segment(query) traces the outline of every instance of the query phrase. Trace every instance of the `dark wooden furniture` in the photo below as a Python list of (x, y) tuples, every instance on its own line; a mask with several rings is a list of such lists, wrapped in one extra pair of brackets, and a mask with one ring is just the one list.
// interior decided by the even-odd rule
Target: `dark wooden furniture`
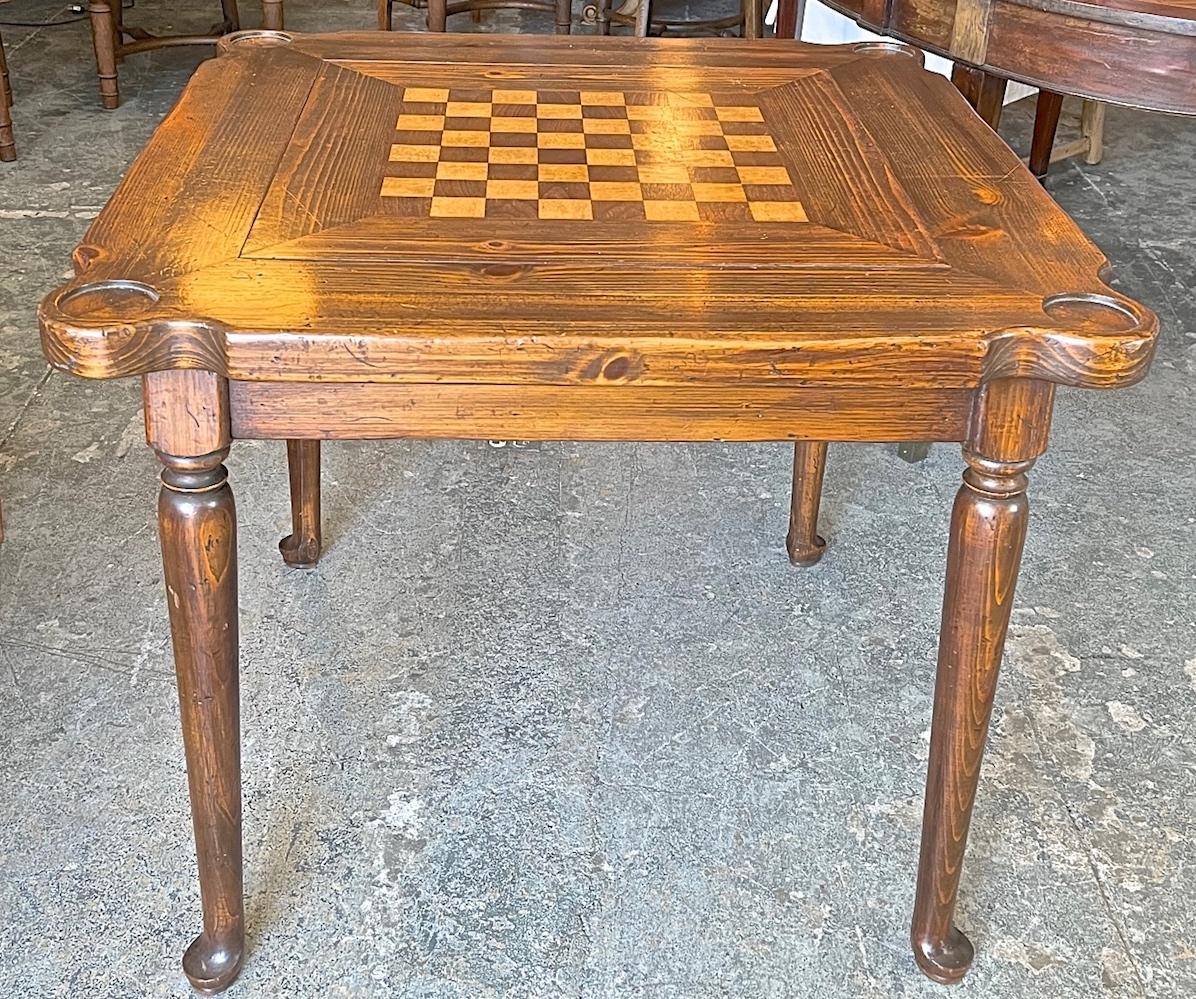
[(583, 9), (583, 19), (596, 25), (597, 34), (608, 35), (612, 24), (631, 26), (638, 37), (645, 37), (650, 33), (676, 35), (699, 35), (704, 34), (719, 35), (738, 30), (743, 38), (756, 39), (764, 37), (764, 0), (741, 0), (739, 13), (723, 17), (697, 19), (660, 17), (655, 14), (653, 0), (639, 0), (630, 14), (614, 8), (621, 6), (617, 0), (590, 0)]
[(1056, 385), (1113, 388), (1141, 379), (1153, 354), (1155, 316), (1103, 283), (1105, 260), (943, 78), (926, 73), (913, 49), (893, 43), (827, 47), (793, 43), (472, 35), (295, 35), (247, 32), (222, 41), (223, 58), (203, 65), (74, 254), (78, 275), (46, 298), (39, 310), (45, 353), (54, 365), (86, 378), (142, 377), (148, 438), (164, 465), (159, 511), (205, 920), (183, 966), (196, 987), (215, 992), (236, 977), (243, 953), (238, 717), (236, 517), (224, 459), (237, 438), (288, 441), (294, 518), (282, 555), (290, 564), (314, 565), (319, 555), (319, 440), (407, 437), (796, 442), (789, 555), (804, 564), (822, 554), (815, 523), (827, 441), (960, 441), (965, 469), (952, 516), (921, 857), (911, 936), (918, 965), (939, 982), (959, 980), (974, 952), (953, 921), (962, 859), (1028, 516), (1027, 473), (1046, 446)]
[[(126, 56), (159, 48), (192, 45), (214, 45), (223, 35), (240, 30), (240, 18), (237, 0), (220, 0), (224, 19), (207, 34), (191, 35), (158, 36), (124, 24), (122, 0), (88, 0), (87, 7), (92, 30), (102, 106), (106, 109), (116, 109), (120, 105), (118, 65)], [(262, 0), (262, 22), (265, 29), (280, 30), (284, 27), (283, 0)]]
[(16, 159), (16, 150), (10, 111), (13, 101), (6, 58), (4, 51), (2, 36), (0, 38), (0, 161), (12, 161)]
[(476, 16), (487, 10), (504, 9), (517, 9), (543, 11), (553, 15), (555, 34), (567, 34), (571, 33), (572, 0), (452, 0), (377, 0), (378, 25), (381, 30), (392, 31), (393, 9), (395, 2), (404, 3), (417, 9), (426, 9), (428, 29), (432, 31), (447, 31), (447, 16), (462, 13), (471, 13)]
[[(864, 27), (946, 56), (957, 63), (956, 81), (994, 128), (1006, 80), (1017, 80), (1040, 89), (1030, 168), (1039, 177), (1046, 173), (1063, 95), (1163, 112), (1196, 114), (1196, 0), (857, 0), (825, 0), (830, 5)], [(784, 24), (795, 23), (798, 0), (781, 0)]]

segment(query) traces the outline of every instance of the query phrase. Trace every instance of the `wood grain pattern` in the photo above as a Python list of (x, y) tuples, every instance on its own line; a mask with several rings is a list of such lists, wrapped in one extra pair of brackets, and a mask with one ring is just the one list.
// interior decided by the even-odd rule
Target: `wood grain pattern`
[[(664, 384), (775, 383), (975, 387), (990, 377), (991, 343), (1017, 356), (1017, 372), (1077, 385), (1125, 383), (1140, 376), (1154, 340), (1155, 318), (1102, 283), (1103, 258), (1026, 175), (1011, 153), (976, 124), (961, 99), (900, 48), (741, 44), (735, 76), (718, 75), (726, 50), (698, 40), (511, 40), (385, 35), (323, 37), (248, 32), (225, 39), (223, 58), (203, 66), (77, 251), (78, 278), (46, 299), (41, 312), (46, 356), (79, 375), (115, 377), (174, 367), (201, 367), (238, 380), (575, 382)], [(1047, 295), (1087, 295), (1135, 317), (1112, 350), (1042, 310)], [(135, 309), (110, 300), (107, 281), (147, 289)], [(490, 162), (497, 149), (523, 150), (536, 138), (535, 162)], [(431, 217), (441, 196), (445, 212), (481, 207), (483, 218)], [(444, 137), (461, 138), (445, 178)], [(431, 136), (440, 144), (436, 160), (415, 158)], [(510, 128), (501, 147), (491, 129), (499, 118)], [(702, 86), (679, 87), (701, 65)], [(628, 136), (645, 138), (646, 148), (623, 149)]]
[(976, 64), (984, 64), (988, 40), (989, 22), (993, 0), (957, 0), (949, 48), (952, 56), (967, 63)]
[(661, 390), (634, 386), (601, 387), (333, 384), (231, 382), (235, 437), (277, 439), (292, 435), (315, 439), (387, 439), (418, 438), (565, 440), (752, 441), (812, 440), (927, 441), (962, 440), (967, 430), (974, 394), (966, 390), (905, 391), (898, 394), (870, 389), (742, 389), (732, 393), (716, 388), (678, 387)]
[(157, 451), (175, 455), (205, 455), (227, 448), (231, 440), (231, 422), (226, 379), (209, 371), (198, 369), (180, 370), (150, 372), (143, 377), (143, 397), (147, 443)]

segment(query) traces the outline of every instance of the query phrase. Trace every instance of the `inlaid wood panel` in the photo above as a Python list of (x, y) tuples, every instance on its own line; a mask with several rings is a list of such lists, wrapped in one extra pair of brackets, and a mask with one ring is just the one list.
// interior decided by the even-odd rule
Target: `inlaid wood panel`
[(807, 222), (790, 174), (758, 104), (705, 92), (493, 89), (406, 87), (384, 181), (381, 196), (398, 199), (399, 215), (442, 218), (494, 218), (658, 222)]

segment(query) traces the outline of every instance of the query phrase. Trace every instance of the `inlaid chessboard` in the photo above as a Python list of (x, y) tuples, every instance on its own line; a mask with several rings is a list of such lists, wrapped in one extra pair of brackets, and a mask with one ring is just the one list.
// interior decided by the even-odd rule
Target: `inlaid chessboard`
[(719, 99), (711, 93), (607, 90), (549, 90), (406, 87), (380, 195), (397, 201), (398, 213), (407, 217), (675, 222), (807, 222), (806, 213), (759, 106)]

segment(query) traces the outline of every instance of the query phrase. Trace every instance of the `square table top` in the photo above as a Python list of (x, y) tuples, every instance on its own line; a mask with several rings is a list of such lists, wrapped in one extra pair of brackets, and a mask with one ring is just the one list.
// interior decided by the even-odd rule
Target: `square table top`
[(82, 376), (109, 378), (191, 366), (247, 381), (873, 385), (959, 388), (1010, 375), (1092, 387), (1125, 384), (1143, 375), (1153, 348), (1156, 318), (1102, 281), (1106, 261), (946, 80), (925, 71), (915, 50), (891, 42), (829, 47), (770, 41), (371, 33), (314, 35), (246, 31), (223, 40), (221, 57), (202, 65), (75, 253), (77, 275), (41, 305), (43, 340), (51, 361)]

